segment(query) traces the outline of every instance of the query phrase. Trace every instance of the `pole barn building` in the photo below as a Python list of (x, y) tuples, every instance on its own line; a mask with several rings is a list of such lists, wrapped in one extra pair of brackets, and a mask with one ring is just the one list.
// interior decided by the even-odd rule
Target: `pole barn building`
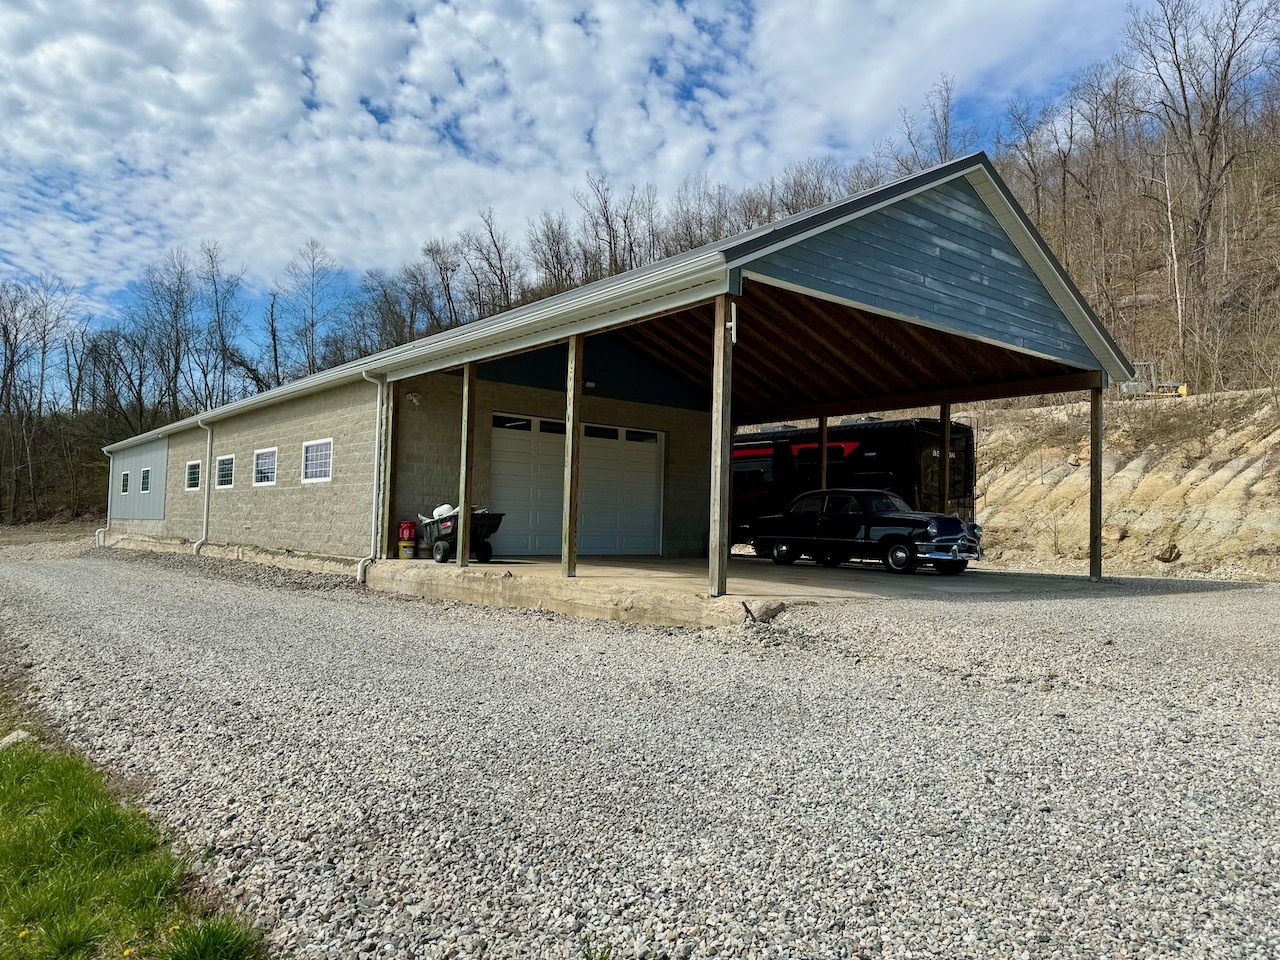
[(461, 506), (463, 543), (471, 505), (507, 514), (492, 544), (500, 556), (560, 555), (563, 574), (574, 576), (578, 554), (708, 558), (709, 593), (727, 593), (731, 435), (737, 426), (938, 404), (945, 426), (951, 403), (1081, 390), (1092, 398), (1091, 577), (1101, 576), (1101, 390), (1133, 376), (1131, 367), (1021, 210), (985, 155), (977, 154), (671, 258), (357, 361), (109, 446), (111, 462), (108, 524), (101, 541), (224, 546), (344, 558), (363, 580), (367, 564), (395, 555), (395, 523), (446, 500)]

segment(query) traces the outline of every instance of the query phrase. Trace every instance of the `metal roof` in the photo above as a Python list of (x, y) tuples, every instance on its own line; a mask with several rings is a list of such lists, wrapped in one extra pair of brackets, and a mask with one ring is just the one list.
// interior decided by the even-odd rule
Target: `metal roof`
[[(1132, 378), (1132, 368), (1019, 207), (985, 154), (978, 153), (667, 259), (352, 362), (104, 447), (108, 453), (274, 403), (375, 376), (396, 380), (562, 342), (572, 335), (596, 332), (694, 307), (719, 294), (739, 292), (752, 264), (790, 246), (961, 177), (976, 190), (1098, 363), (1096, 368), (1118, 382)], [(816, 297), (825, 297), (821, 291), (798, 290)]]

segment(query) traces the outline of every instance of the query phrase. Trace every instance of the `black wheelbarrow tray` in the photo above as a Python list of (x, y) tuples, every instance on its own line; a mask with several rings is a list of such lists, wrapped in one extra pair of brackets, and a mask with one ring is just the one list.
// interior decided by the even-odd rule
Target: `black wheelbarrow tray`
[[(424, 540), (431, 544), (432, 558), (438, 563), (447, 563), (456, 555), (458, 534), (458, 513), (454, 512), (438, 519), (432, 518), (419, 514), (419, 518), (423, 525)], [(492, 559), (493, 551), (488, 540), (499, 528), (505, 513), (471, 512), (471, 549), (477, 563), (487, 563)]]

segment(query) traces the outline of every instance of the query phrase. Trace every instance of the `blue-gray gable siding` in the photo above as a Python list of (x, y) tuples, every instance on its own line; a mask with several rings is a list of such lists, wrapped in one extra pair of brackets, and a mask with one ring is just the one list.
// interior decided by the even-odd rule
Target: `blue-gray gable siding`
[(1102, 367), (968, 181), (953, 180), (796, 243), (744, 265), (746, 271), (789, 283), (803, 285), (838, 298), (919, 320), (954, 333), (1004, 344), (1090, 370)]
[[(165, 499), (168, 450), (168, 438), (161, 438), (115, 453), (111, 460), (110, 513), (111, 519), (130, 520), (163, 520), (165, 516)], [(149, 470), (149, 493), (142, 493), (142, 470)], [(122, 474), (129, 472), (129, 489), (127, 494), (122, 493)]]

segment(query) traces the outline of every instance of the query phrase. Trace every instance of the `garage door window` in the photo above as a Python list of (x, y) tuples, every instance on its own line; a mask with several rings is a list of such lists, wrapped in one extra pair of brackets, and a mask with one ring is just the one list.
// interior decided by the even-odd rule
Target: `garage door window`
[(629, 442), (647, 443), (658, 444), (658, 435), (653, 432), (645, 431), (625, 430), (625, 439)]
[(584, 428), (584, 435), (590, 438), (614, 440), (619, 439), (619, 432), (617, 428), (597, 426), (593, 425), (586, 425)]
[(527, 431), (531, 431), (532, 425), (530, 418), (521, 418), (502, 415), (495, 415), (493, 418), (493, 428)]
[(539, 423), (539, 433), (565, 435), (566, 431), (566, 427), (565, 422), (549, 420), (541, 420)]

